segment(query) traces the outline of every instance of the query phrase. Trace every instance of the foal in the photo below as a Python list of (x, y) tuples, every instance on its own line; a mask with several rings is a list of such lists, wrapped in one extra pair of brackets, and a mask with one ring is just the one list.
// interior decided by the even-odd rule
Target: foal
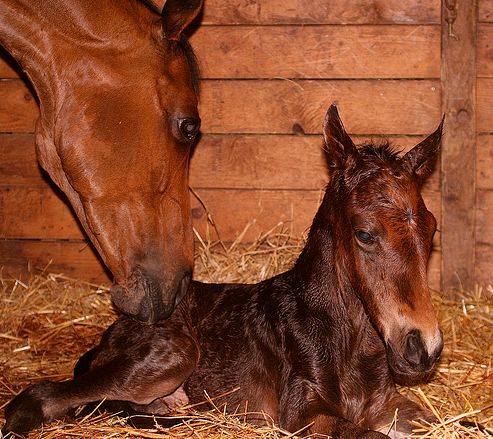
[(203, 402), (205, 390), (212, 398), (239, 387), (237, 391), (217, 399), (216, 403), (231, 411), (247, 405), (251, 422), (263, 422), (267, 419), (289, 431), (303, 430), (303, 434), (326, 434), (336, 437), (381, 437), (397, 411), (398, 420), (394, 437), (411, 432), (410, 420), (432, 418), (431, 414), (397, 392), (394, 383), (409, 384), (427, 378), (442, 351), (442, 337), (432, 306), (426, 278), (426, 269), (436, 225), (433, 215), (426, 208), (419, 192), (423, 180), (431, 173), (439, 151), (442, 126), (401, 158), (387, 146), (365, 145), (358, 149), (345, 131), (335, 106), (330, 106), (324, 122), (325, 150), (331, 176), (323, 201), (314, 219), (305, 248), (292, 270), (255, 285), (227, 285), (192, 283), (187, 295), (170, 319), (151, 326), (121, 316), (104, 334), (100, 345), (85, 355), (79, 363), (74, 380), (60, 383), (46, 382), (32, 386), (15, 398), (6, 408), (7, 429), (21, 433), (63, 415), (78, 405), (102, 399), (131, 401), (141, 413), (164, 413), (174, 402)]

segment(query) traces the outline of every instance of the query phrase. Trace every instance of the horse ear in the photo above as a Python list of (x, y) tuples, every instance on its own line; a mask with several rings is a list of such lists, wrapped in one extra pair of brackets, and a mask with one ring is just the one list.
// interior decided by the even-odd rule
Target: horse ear
[(202, 7), (203, 0), (166, 0), (161, 14), (164, 33), (167, 39), (176, 41), (180, 40), (183, 31), (198, 15)]
[(441, 122), (436, 130), (404, 155), (402, 159), (403, 166), (412, 174), (416, 176), (419, 184), (422, 184), (431, 174), (434, 170), (440, 149), (444, 120), (443, 116)]
[(329, 168), (341, 168), (345, 166), (348, 158), (356, 158), (358, 154), (356, 147), (349, 135), (348, 135), (340, 118), (338, 112), (336, 105), (332, 103), (327, 112), (324, 121), (323, 128), (325, 143), (325, 155)]

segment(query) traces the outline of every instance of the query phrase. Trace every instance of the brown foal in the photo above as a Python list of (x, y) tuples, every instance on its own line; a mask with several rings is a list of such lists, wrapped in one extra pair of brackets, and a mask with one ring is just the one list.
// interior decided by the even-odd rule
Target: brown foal
[(22, 432), (62, 416), (74, 407), (104, 398), (132, 402), (134, 412), (163, 414), (175, 403), (204, 401), (204, 391), (212, 398), (239, 389), (215, 400), (215, 404), (233, 412), (247, 408), (251, 422), (270, 422), (290, 431), (344, 438), (383, 437), (397, 412), (397, 422), (389, 433), (393, 437), (405, 436), (412, 430), (411, 420), (433, 420), (432, 414), (398, 393), (394, 384), (411, 384), (428, 378), (441, 353), (443, 340), (431, 302), (426, 273), (436, 222), (420, 195), (421, 184), (431, 174), (439, 152), (442, 126), (402, 157), (386, 145), (365, 144), (357, 148), (344, 129), (335, 106), (330, 106), (324, 122), (325, 150), (330, 176), (324, 198), (312, 224), (306, 245), (293, 269), (255, 285), (208, 284), (193, 282), (185, 298), (170, 319), (148, 326), (123, 316), (105, 332), (99, 345), (81, 359), (74, 379), (66, 382), (46, 382), (30, 386), (6, 407), (7, 430)]

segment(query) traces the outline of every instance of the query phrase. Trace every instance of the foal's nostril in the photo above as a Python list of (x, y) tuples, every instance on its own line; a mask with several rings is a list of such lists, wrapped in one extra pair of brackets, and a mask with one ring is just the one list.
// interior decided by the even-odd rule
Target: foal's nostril
[(415, 329), (415, 330), (410, 331), (406, 337), (405, 344), (405, 348), (404, 357), (408, 363), (414, 366), (419, 366), (427, 355), (426, 350), (421, 336), (420, 331)]
[(439, 330), (439, 336), (434, 350), (430, 355), (430, 360), (431, 364), (433, 364), (437, 361), (440, 356), (444, 346), (443, 338), (443, 334), (441, 330)]

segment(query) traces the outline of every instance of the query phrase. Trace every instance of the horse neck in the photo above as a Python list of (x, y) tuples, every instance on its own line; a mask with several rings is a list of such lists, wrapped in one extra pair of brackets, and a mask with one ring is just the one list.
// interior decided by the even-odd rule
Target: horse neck
[[(80, 79), (80, 71), (74, 72), (74, 78), (69, 77), (74, 60), (82, 59), (87, 49), (97, 50), (98, 46), (112, 55), (119, 50), (133, 50), (123, 44), (135, 44), (137, 38), (129, 37), (129, 31), (138, 27), (138, 19), (127, 9), (135, 9), (145, 16), (146, 7), (124, 1), (100, 0), (95, 1), (83, 0), (68, 0), (57, 2), (34, 2), (30, 0), (7, 0), (2, 2), (2, 14), (0, 14), (0, 44), (9, 52), (29, 78), (37, 94), (45, 119), (50, 119), (50, 113), (56, 112), (57, 96), (62, 95), (66, 86), (74, 87)], [(128, 20), (133, 16), (136, 20)], [(152, 16), (149, 10), (147, 15)]]
[(341, 248), (346, 243), (342, 241), (350, 232), (344, 229), (346, 225), (343, 218), (340, 219), (342, 202), (334, 188), (329, 187), (313, 221), (306, 244), (291, 272), (296, 285), (293, 289), (298, 296), (297, 303), (301, 301), (315, 319), (310, 320), (320, 326), (318, 331), (308, 331), (315, 333), (330, 334), (330, 343), (326, 343), (325, 349), (334, 350), (331, 354), (333, 360), (342, 370), (347, 369), (349, 362), (360, 356), (382, 351), (382, 346), (350, 279), (351, 261), (346, 259), (347, 249)]
[(300, 290), (306, 304), (318, 312), (329, 313), (331, 318), (346, 319), (348, 311), (356, 308), (361, 310), (361, 305), (348, 278), (348, 262), (344, 257), (346, 253), (343, 249), (336, 248), (344, 243), (336, 241), (346, 235), (342, 229), (345, 225), (340, 217), (340, 207), (342, 203), (334, 187), (328, 186), (322, 202), (314, 218), (306, 244), (293, 269), (295, 276), (301, 284)]

